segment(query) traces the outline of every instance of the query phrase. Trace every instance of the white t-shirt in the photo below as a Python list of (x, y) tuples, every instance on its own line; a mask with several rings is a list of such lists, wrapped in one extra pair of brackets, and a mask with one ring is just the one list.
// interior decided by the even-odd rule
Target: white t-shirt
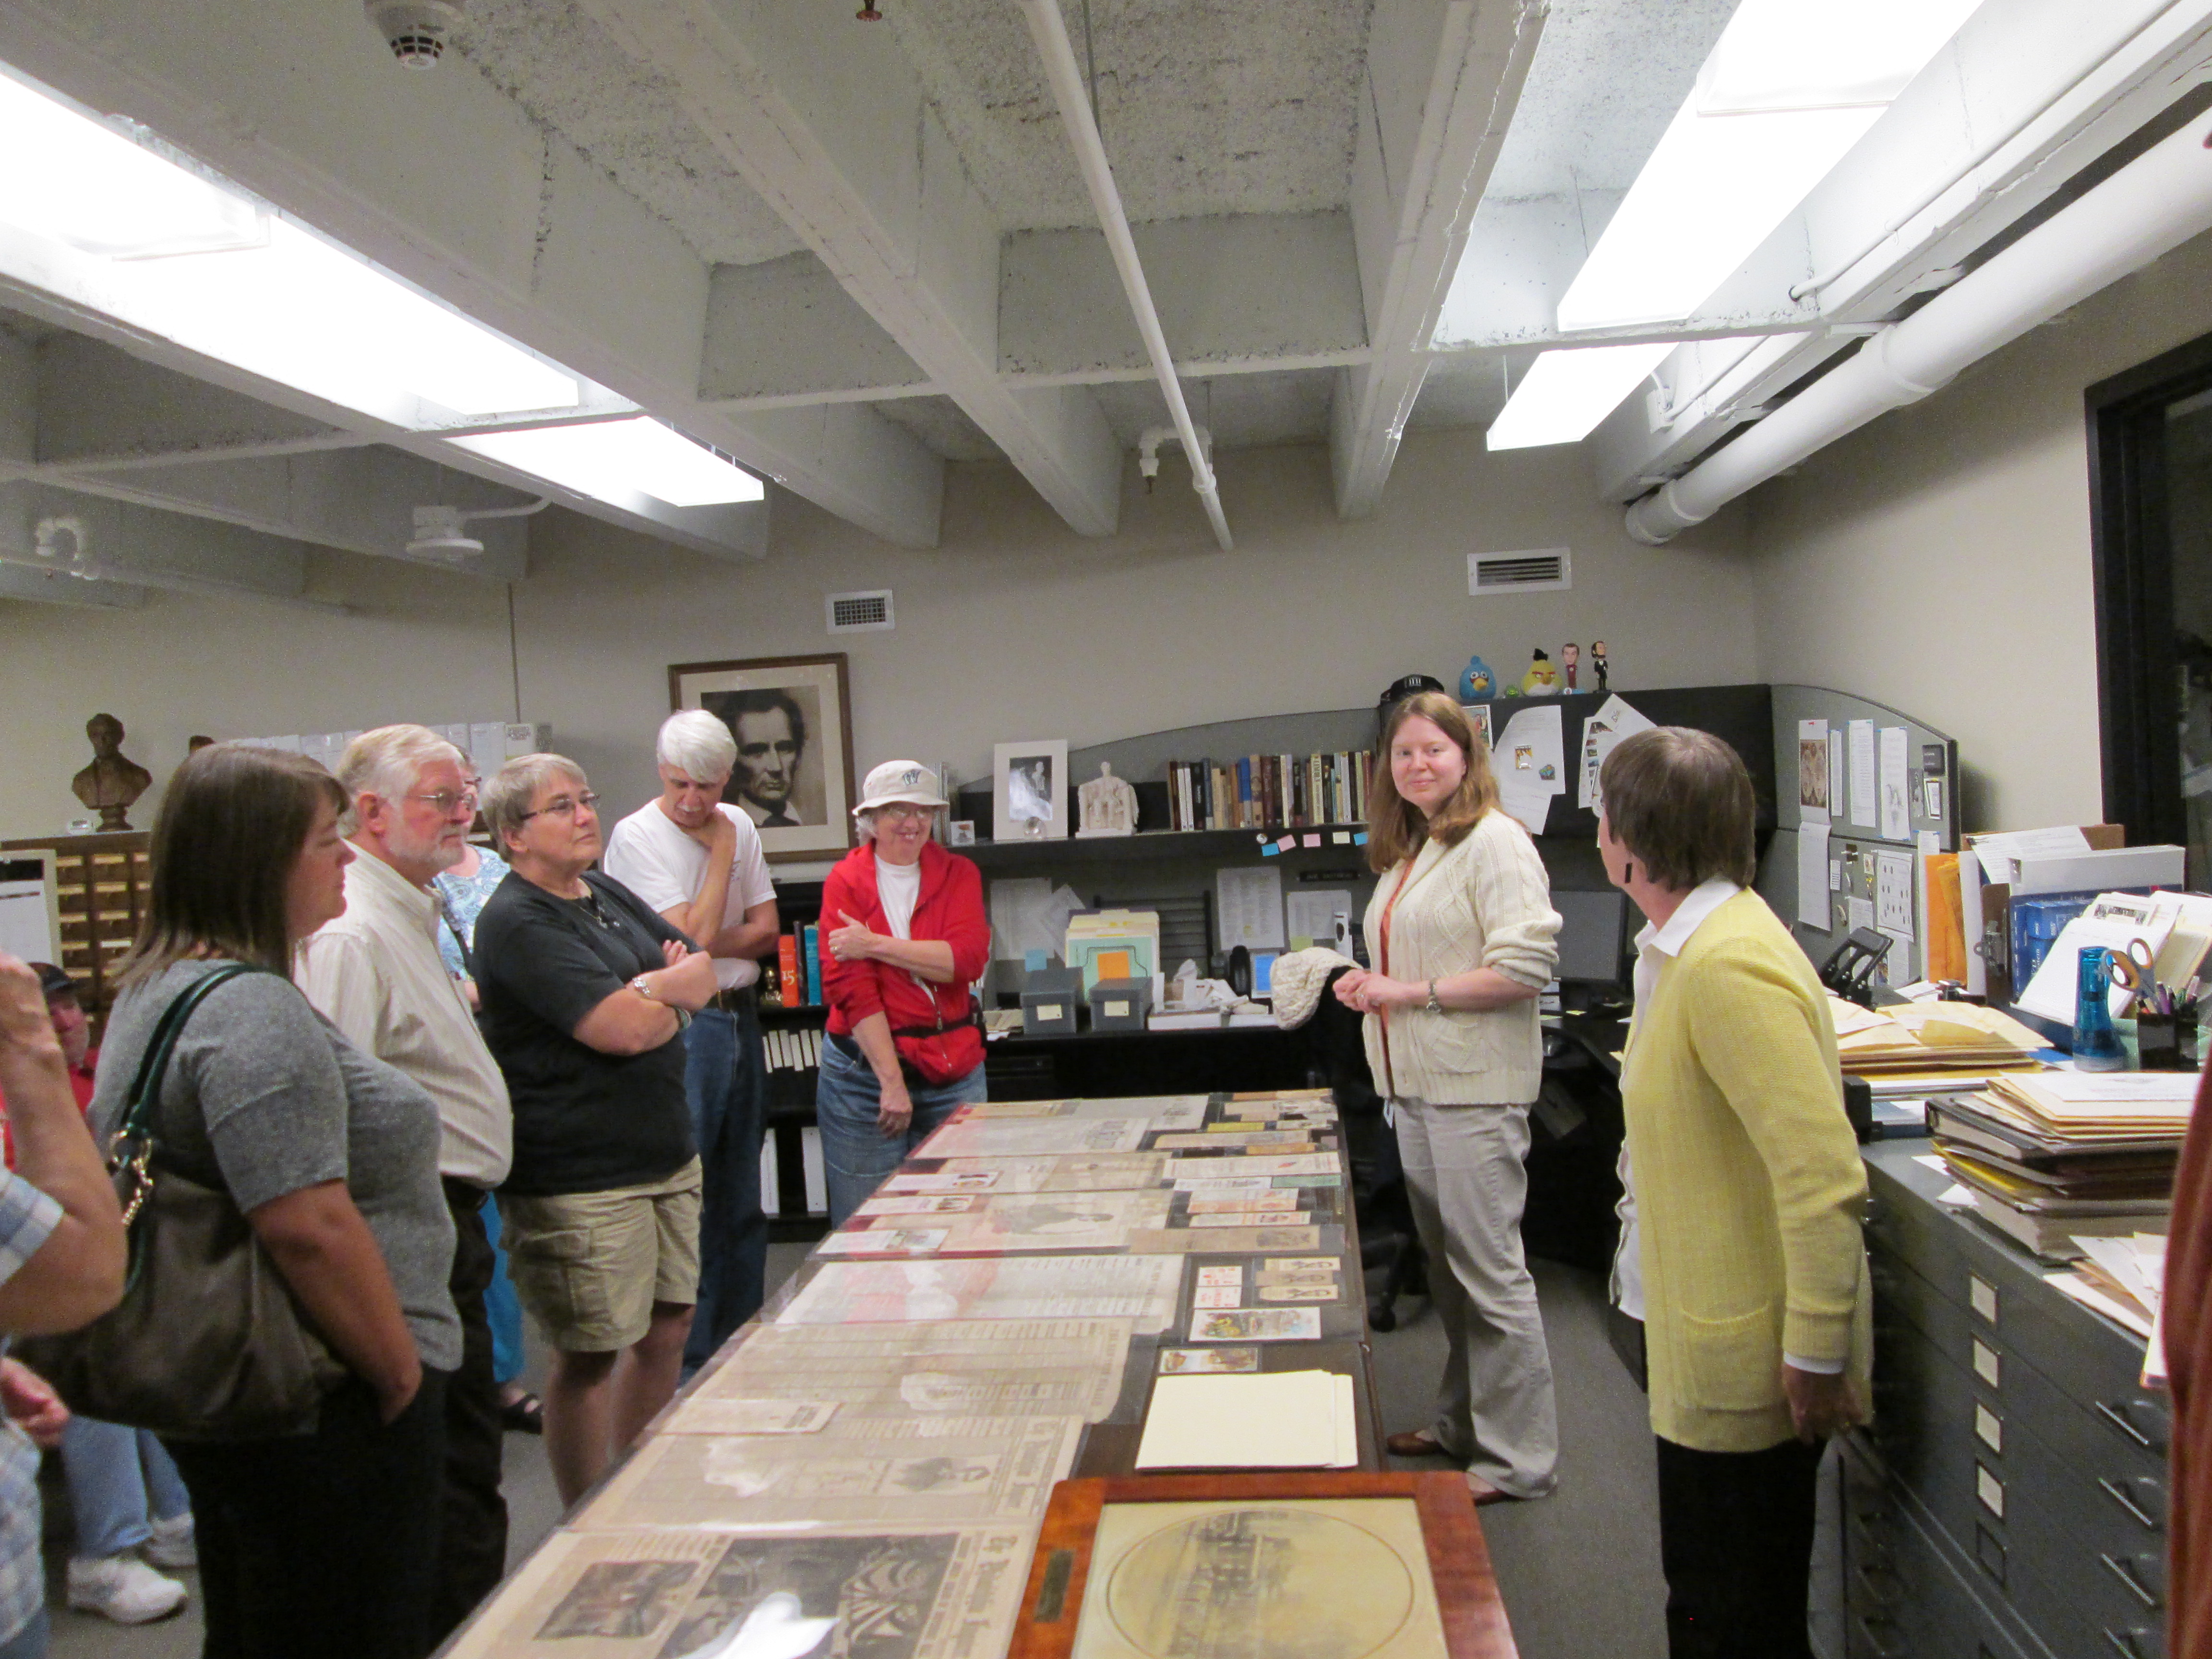
[[(601, 862), (605, 872), (631, 889), (657, 914), (689, 904), (706, 882), (708, 850), (667, 817), (655, 800), (618, 822), (608, 836)], [(746, 909), (775, 897), (757, 830), (741, 810), (726, 803), (717, 808), (735, 826), (736, 838), (728, 892), (721, 927), (741, 921)], [(751, 987), (760, 977), (760, 963), (751, 958), (716, 957), (714, 963), (718, 987), (726, 990)]]
[(919, 896), (921, 869), (920, 861), (900, 866), (878, 856), (875, 865), (878, 892), (892, 935), (901, 939), (910, 940), (912, 918)]

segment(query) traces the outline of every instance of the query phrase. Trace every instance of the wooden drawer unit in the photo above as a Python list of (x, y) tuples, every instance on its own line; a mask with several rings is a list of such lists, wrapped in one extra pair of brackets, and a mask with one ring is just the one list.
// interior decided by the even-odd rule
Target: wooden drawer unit
[(135, 941), (143, 920), (149, 886), (149, 835), (140, 830), (27, 839), (0, 842), (0, 851), (41, 851), (52, 855), (60, 945), (60, 965), (81, 983), (82, 1002), (94, 1021), (95, 1040), (112, 999), (112, 969)]

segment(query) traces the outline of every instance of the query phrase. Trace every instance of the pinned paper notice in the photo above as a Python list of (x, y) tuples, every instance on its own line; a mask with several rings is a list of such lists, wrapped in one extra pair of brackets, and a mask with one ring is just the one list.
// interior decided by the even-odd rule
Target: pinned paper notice
[(1911, 782), (1908, 774), (1907, 734), (1902, 727), (1881, 727), (1879, 732), (1879, 833), (1883, 839), (1903, 842), (1911, 839), (1910, 818), (1911, 807)]
[(1503, 808), (1534, 836), (1544, 833), (1553, 798), (1565, 791), (1561, 711), (1554, 702), (1542, 707), (1521, 709), (1512, 716), (1498, 738), (1495, 752), (1506, 759), (1495, 769)]
[(1873, 830), (1877, 824), (1877, 774), (1875, 727), (1871, 720), (1854, 720), (1848, 722), (1850, 823)]
[[(1831, 925), (1828, 879), (1830, 830), (1826, 822), (1802, 823), (1797, 833), (1798, 921), (1803, 925), (1826, 931)], [(1825, 775), (1825, 758), (1821, 767)]]

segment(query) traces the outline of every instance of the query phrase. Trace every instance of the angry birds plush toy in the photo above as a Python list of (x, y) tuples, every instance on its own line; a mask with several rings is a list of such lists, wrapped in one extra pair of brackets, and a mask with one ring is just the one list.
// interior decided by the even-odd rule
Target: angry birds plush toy
[(1459, 700), (1463, 705), (1489, 702), (1496, 693), (1495, 676), (1479, 653), (1471, 656), (1459, 682)]
[(1545, 650), (1539, 648), (1534, 651), (1531, 665), (1522, 681), (1522, 690), (1524, 695), (1534, 696), (1554, 696), (1559, 694), (1560, 689), (1558, 672)]

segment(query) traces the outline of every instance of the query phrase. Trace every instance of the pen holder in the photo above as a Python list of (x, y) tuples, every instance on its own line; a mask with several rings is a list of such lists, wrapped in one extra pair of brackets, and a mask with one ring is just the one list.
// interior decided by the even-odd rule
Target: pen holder
[(2146, 1071), (2198, 1071), (2198, 1024), (2193, 1010), (2185, 1009), (2170, 1015), (2138, 1013), (2136, 1022), (2140, 1069)]

